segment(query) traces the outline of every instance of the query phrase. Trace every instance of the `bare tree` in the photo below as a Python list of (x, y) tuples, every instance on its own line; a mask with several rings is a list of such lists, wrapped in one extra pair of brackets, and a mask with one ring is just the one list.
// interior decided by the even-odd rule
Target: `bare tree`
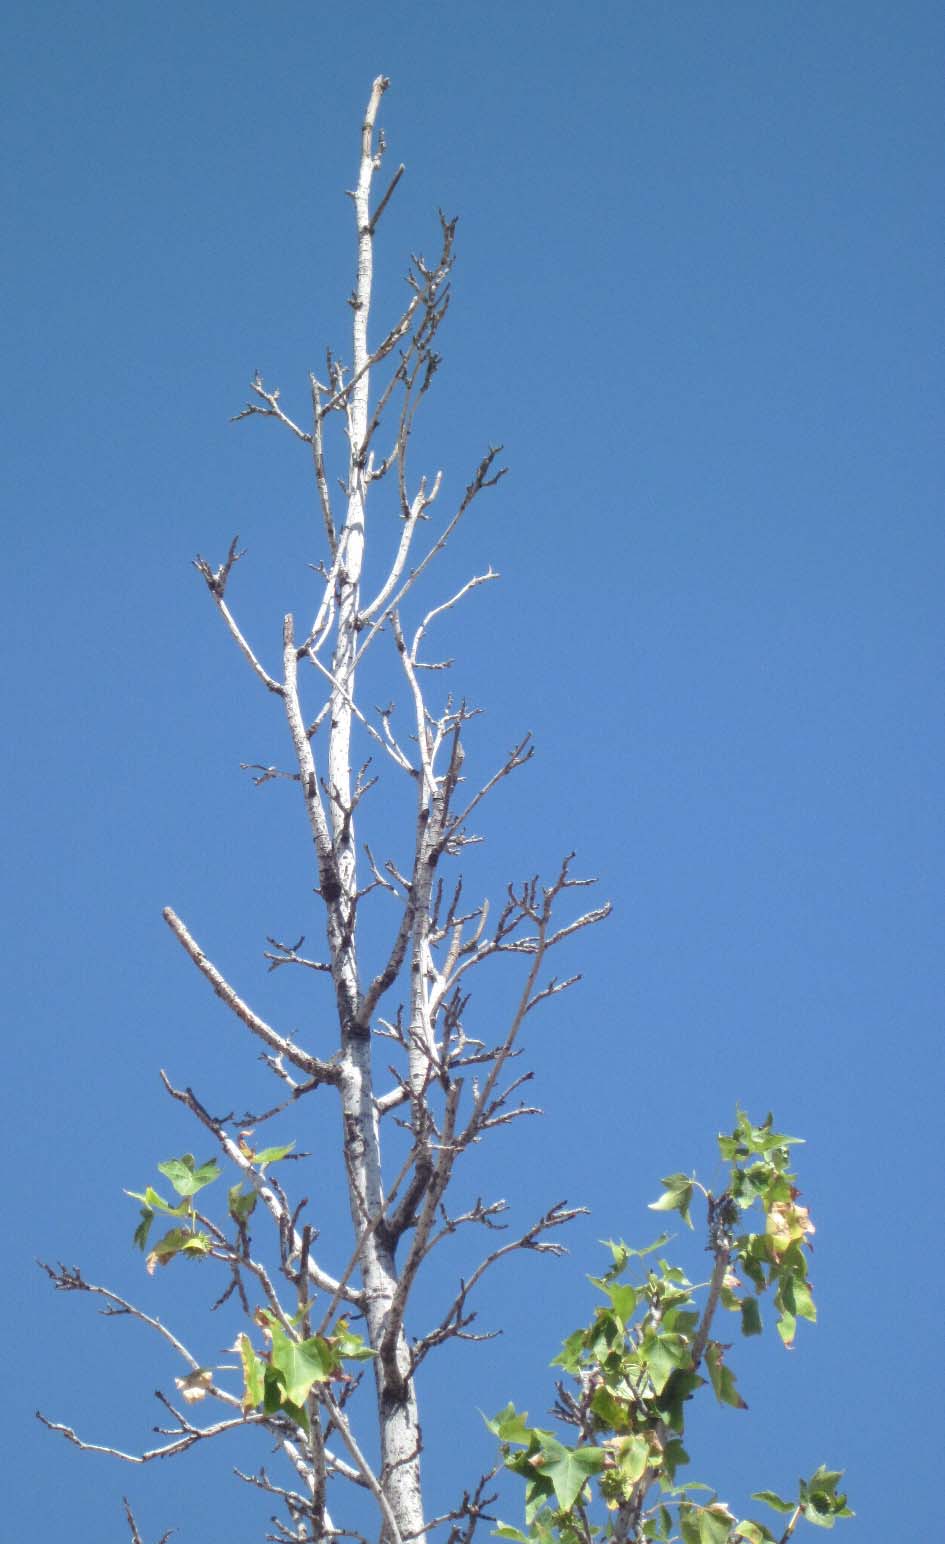
[[(510, 884), (499, 905), (467, 900), (455, 861), (476, 838), (469, 823), (487, 796), (533, 754), (527, 734), (476, 788), (464, 780), (464, 733), (475, 710), (437, 688), (449, 663), (427, 656), (428, 639), (439, 618), (496, 575), (490, 567), (408, 619), (416, 587), (474, 502), (502, 478), (498, 446), (487, 449), (460, 499), (419, 550), (441, 492), (441, 475), (415, 477), (408, 466), (412, 431), (440, 360), (435, 348), (449, 302), (455, 222), (441, 217), (437, 259), (413, 258), (403, 313), (374, 341), (371, 317), (375, 233), (404, 169), (400, 165), (371, 207), (385, 146), (375, 123), (388, 80), (375, 79), (362, 124), (357, 185), (352, 193), (358, 245), (350, 364), (328, 354), (324, 373), (310, 376), (311, 413), (303, 427), (257, 373), (241, 418), (268, 417), (283, 427), (310, 454), (324, 538), (317, 603), (303, 625), (285, 616), (281, 666), (266, 665), (230, 608), (230, 583), (241, 552), (235, 538), (221, 564), (195, 560), (225, 626), (261, 686), (283, 704), (293, 756), (289, 769), (251, 767), (258, 784), (286, 777), (297, 784), (308, 826), (327, 940), (324, 954), (309, 958), (303, 944), (268, 940), (270, 970), (292, 967), (329, 980), (338, 1040), (331, 1055), (316, 1055), (265, 1021), (207, 956), (188, 925), (168, 906), (163, 917), (182, 948), (220, 999), (262, 1045), (262, 1058), (281, 1086), (280, 1101), (251, 1122), (254, 1126), (293, 1103), (318, 1096), (336, 1101), (352, 1229), (346, 1267), (334, 1275), (319, 1261), (315, 1218), (306, 1200), (294, 1203), (271, 1171), (287, 1150), (254, 1148), (246, 1123), (214, 1115), (193, 1090), (166, 1083), (238, 1172), (222, 1226), (200, 1211), (194, 1198), (221, 1170), (186, 1157), (159, 1166), (177, 1191), (175, 1201), (145, 1189), (138, 1240), (145, 1250), (155, 1213), (169, 1212), (173, 1226), (146, 1256), (151, 1270), (179, 1255), (211, 1257), (226, 1273), (221, 1298), (239, 1301), (248, 1325), (237, 1341), (244, 1386), (234, 1391), (227, 1369), (207, 1367), (157, 1319), (68, 1266), (46, 1267), (57, 1288), (94, 1295), (108, 1314), (132, 1316), (167, 1341), (183, 1363), (175, 1397), (159, 1395), (170, 1419), (155, 1447), (136, 1454), (85, 1441), (61, 1423), (45, 1422), (73, 1443), (139, 1464), (181, 1452), (244, 1425), (259, 1426), (282, 1458), (281, 1471), (240, 1476), (281, 1503), (274, 1538), (308, 1542), (355, 1531), (345, 1520), (345, 1485), (372, 1496), (383, 1536), (393, 1544), (421, 1539), (435, 1522), (468, 1541), (487, 1502), (487, 1475), (443, 1517), (431, 1519), (423, 1503), (416, 1371), (427, 1356), (452, 1338), (475, 1339), (470, 1295), (488, 1269), (517, 1250), (561, 1252), (551, 1234), (576, 1213), (560, 1202), (510, 1240), (489, 1248), (504, 1200), (451, 1208), (450, 1188), (462, 1155), (494, 1129), (530, 1112), (514, 1062), (525, 1017), (579, 978), (549, 975), (549, 955), (564, 941), (607, 915), (607, 905), (561, 915), (561, 904), (590, 881), (573, 877), (569, 855), (550, 880)], [(441, 1242), (463, 1228), (489, 1240), (457, 1285), (444, 1287), (442, 1311), (431, 1327), (407, 1330), (413, 1288)], [(381, 780), (370, 765), (391, 771), (414, 809), (412, 847), (406, 860), (358, 843), (359, 806)], [(502, 955), (520, 957), (520, 974), (501, 1029), (482, 1039), (469, 1028), (471, 972)], [(383, 652), (399, 676), (408, 708), (371, 708), (359, 696), (359, 673), (367, 651)], [(362, 592), (370, 496), (398, 533), (377, 593)], [(367, 970), (359, 925), (369, 896), (389, 937), (379, 967)], [(376, 1395), (375, 1416), (357, 1391), (365, 1386), (344, 1364), (371, 1363)], [(344, 468), (338, 500), (330, 474), (333, 429), (340, 432)], [(250, 1225), (268, 1215), (276, 1246), (254, 1244)], [(205, 1401), (220, 1407), (218, 1420), (198, 1424), (188, 1412)]]

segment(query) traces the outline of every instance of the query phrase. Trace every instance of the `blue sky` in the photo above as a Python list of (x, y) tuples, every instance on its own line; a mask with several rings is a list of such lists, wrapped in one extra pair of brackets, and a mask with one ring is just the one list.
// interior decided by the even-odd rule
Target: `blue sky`
[[(7, 1004), (15, 1090), (6, 1101), (16, 1172), (4, 1448), (17, 1454), (4, 1502), (11, 1537), (124, 1538), (118, 1497), (130, 1494), (148, 1539), (174, 1524), (182, 1541), (260, 1537), (265, 1513), (226, 1473), (262, 1461), (246, 1444), (141, 1472), (75, 1453), (31, 1423), (36, 1404), (98, 1441), (145, 1442), (157, 1412), (149, 1392), (173, 1371), (141, 1334), (43, 1288), (32, 1257), (63, 1258), (201, 1336), (210, 1289), (195, 1273), (150, 1280), (128, 1247), (135, 1213), (122, 1196), (195, 1138), (158, 1086), (159, 1065), (222, 1109), (266, 1098), (254, 1056), (174, 947), (159, 914), (171, 902), (264, 1012), (291, 1024), (316, 1011), (294, 982), (264, 974), (264, 935), (314, 931), (306, 838), (293, 800), (245, 781), (238, 763), (280, 759), (282, 726), (225, 639), (189, 560), (199, 550), (217, 562), (237, 530), (251, 554), (239, 572), (239, 609), (263, 649), (274, 649), (284, 610), (308, 608), (319, 527), (305, 459), (267, 423), (230, 425), (256, 368), (303, 412), (308, 371), (347, 340), (356, 126), (374, 74), (393, 78), (382, 112), (393, 159), (408, 168), (379, 240), (379, 315), (396, 305), (409, 251), (434, 248), (437, 206), (462, 217), (443, 368), (417, 452), (458, 491), (488, 442), (502, 440), (511, 473), (464, 529), (428, 595), (492, 562), (502, 573), (447, 630), (459, 688), (484, 705), (472, 754), (486, 767), (531, 728), (540, 756), (492, 805), (480, 873), (494, 888), (575, 848), (616, 905), (612, 920), (573, 951), (584, 984), (532, 1031), (527, 1052), (546, 1117), (484, 1154), (474, 1182), (508, 1197), (522, 1223), (560, 1195), (591, 1207), (565, 1263), (525, 1259), (482, 1294), (482, 1326), (505, 1325), (500, 1342), (447, 1352), (422, 1389), (436, 1504), (473, 1478), (492, 1452), (477, 1413), (513, 1399), (538, 1415), (551, 1399), (548, 1360), (585, 1311), (601, 1236), (647, 1242), (659, 1175), (694, 1165), (711, 1183), (714, 1133), (731, 1125), (736, 1101), (807, 1139), (798, 1168), (818, 1228), (814, 1275), (822, 1321), (792, 1355), (752, 1341), (734, 1354), (750, 1413), (719, 1412), (693, 1435), (693, 1470), (741, 1510), (751, 1488), (783, 1488), (824, 1460), (847, 1468), (859, 1544), (931, 1532), (940, 1472), (942, 973), (942, 24), (934, 3), (497, 5), (410, 6), (46, 4), (12, 6), (4, 90), (6, 370), (4, 463)], [(288, 1130), (322, 1159), (331, 1130)], [(338, 1185), (320, 1168), (327, 1239)]]

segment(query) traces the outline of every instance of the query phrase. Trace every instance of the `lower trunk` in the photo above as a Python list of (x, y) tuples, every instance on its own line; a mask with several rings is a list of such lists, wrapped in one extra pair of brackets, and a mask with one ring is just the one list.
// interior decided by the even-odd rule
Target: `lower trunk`
[[(420, 1470), (421, 1433), (414, 1381), (410, 1369), (410, 1355), (403, 1329), (397, 1334), (393, 1357), (385, 1368), (379, 1355), (374, 1361), (378, 1406), (381, 1461), (380, 1482), (402, 1537), (414, 1544), (424, 1544), (424, 1522)], [(384, 1201), (377, 1120), (370, 1089), (370, 1044), (353, 1048), (342, 1087), (345, 1151), (350, 1204), (355, 1235), (361, 1237), (368, 1221), (376, 1216)], [(397, 1282), (396, 1266), (390, 1246), (372, 1231), (361, 1251), (360, 1274), (366, 1297), (365, 1312), (369, 1342), (376, 1351), (382, 1343)]]

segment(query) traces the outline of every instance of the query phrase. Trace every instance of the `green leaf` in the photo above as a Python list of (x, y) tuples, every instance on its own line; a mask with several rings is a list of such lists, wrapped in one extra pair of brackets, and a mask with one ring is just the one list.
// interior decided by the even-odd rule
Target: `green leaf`
[(527, 1412), (517, 1412), (513, 1404), (509, 1403), (492, 1419), (481, 1416), (488, 1429), (503, 1442), (526, 1446), (530, 1443), (533, 1433), (527, 1425)]
[(649, 1444), (643, 1435), (635, 1434), (624, 1438), (616, 1450), (617, 1460), (617, 1471), (622, 1481), (631, 1485), (641, 1478), (648, 1466), (650, 1458), (650, 1449)]
[(545, 1437), (539, 1448), (540, 1464), (539, 1473), (551, 1482), (559, 1507), (565, 1511), (570, 1510), (590, 1476), (601, 1471), (605, 1462), (605, 1452), (597, 1447), (569, 1449), (552, 1437)]
[(528, 1469), (526, 1479), (525, 1504), (525, 1520), (528, 1525), (532, 1524), (537, 1514), (554, 1496), (554, 1488), (549, 1478), (541, 1473), (533, 1469)]
[(646, 1525), (644, 1532), (646, 1538), (655, 1541), (664, 1541), (669, 1540), (672, 1529), (672, 1517), (668, 1508), (664, 1505), (659, 1505), (651, 1522)]
[(679, 1370), (674, 1373), (665, 1388), (659, 1403), (660, 1414), (671, 1430), (678, 1434), (682, 1433), (684, 1425), (684, 1405), (694, 1392), (704, 1384), (705, 1380), (697, 1374)]
[(699, 1528), (697, 1508), (689, 1503), (685, 1503), (679, 1507), (679, 1524), (680, 1534), (684, 1544), (701, 1544)]
[(619, 1399), (610, 1389), (600, 1385), (593, 1393), (590, 1403), (591, 1409), (602, 1425), (616, 1432), (624, 1431), (631, 1423), (631, 1414), (627, 1401)]
[(268, 1415), (282, 1410), (301, 1428), (307, 1432), (310, 1430), (309, 1417), (304, 1407), (296, 1404), (287, 1396), (280, 1371), (269, 1363), (265, 1366), (263, 1408)]
[(731, 1136), (719, 1135), (717, 1140), (721, 1157), (727, 1162), (757, 1154), (772, 1152), (778, 1148), (801, 1144), (804, 1140), (773, 1132), (773, 1116), (769, 1113), (764, 1123), (757, 1127), (753, 1126), (744, 1111), (738, 1108), (736, 1128)]
[(777, 1331), (787, 1349), (792, 1348), (796, 1333), (796, 1316), (784, 1309), (777, 1320)]
[(744, 1540), (749, 1544), (776, 1544), (775, 1536), (763, 1525), (750, 1520), (743, 1520), (738, 1522), (734, 1531), (734, 1538)]
[(186, 1228), (173, 1228), (166, 1233), (151, 1250), (147, 1257), (146, 1268), (152, 1275), (156, 1265), (165, 1266), (175, 1255), (182, 1254), (191, 1257), (204, 1256), (208, 1254), (212, 1246), (209, 1237), (202, 1233), (192, 1233)]
[(244, 1195), (242, 1183), (238, 1183), (228, 1189), (228, 1210), (231, 1217), (239, 1223), (245, 1223), (254, 1210), (259, 1196), (256, 1191), (252, 1189)]
[(793, 1290), (794, 1304), (794, 1311), (798, 1317), (803, 1318), (809, 1322), (816, 1322), (817, 1316), (817, 1310), (809, 1286), (807, 1282), (795, 1277)]
[(181, 1159), (172, 1159), (157, 1165), (160, 1172), (168, 1178), (179, 1195), (190, 1198), (221, 1174), (220, 1166), (214, 1158), (197, 1168), (192, 1154), (185, 1154)]
[(780, 1513), (786, 1514), (792, 1512), (796, 1504), (795, 1502), (786, 1500), (770, 1490), (763, 1490), (752, 1494), (752, 1499), (763, 1503)]
[(562, 1367), (565, 1371), (573, 1373), (577, 1371), (581, 1363), (583, 1353), (586, 1347), (586, 1333), (583, 1329), (574, 1332), (566, 1338), (559, 1353), (552, 1361), (550, 1365)]
[(646, 1332), (641, 1348), (641, 1354), (656, 1393), (661, 1394), (673, 1372), (678, 1369), (685, 1370), (691, 1361), (691, 1347), (686, 1337), (671, 1333), (657, 1334)]
[(273, 1414), (281, 1408), (285, 1392), (282, 1378), (277, 1368), (267, 1362), (264, 1366), (263, 1408), (267, 1414)]
[(140, 1212), (140, 1220), (133, 1236), (133, 1244), (143, 1251), (146, 1247), (147, 1241), (154, 1218), (154, 1212), (150, 1207), (144, 1206)]
[(244, 1393), (242, 1402), (244, 1413), (256, 1408), (263, 1402), (266, 1364), (257, 1356), (247, 1335), (243, 1333), (238, 1336), (237, 1344), (239, 1349), (244, 1379)]
[(345, 1320), (339, 1320), (330, 1338), (330, 1343), (336, 1358), (360, 1361), (372, 1359), (377, 1353), (367, 1344), (361, 1336), (350, 1330)]
[(608, 1284), (605, 1289), (610, 1300), (614, 1313), (624, 1326), (632, 1316), (637, 1303), (637, 1291), (631, 1284)]
[(337, 1357), (331, 1346), (319, 1335), (300, 1342), (289, 1339), (277, 1324), (271, 1327), (272, 1341), (271, 1364), (281, 1377), (286, 1399), (293, 1405), (302, 1406), (315, 1382), (325, 1382), (338, 1367)]
[(189, 1214), (189, 1208), (186, 1201), (173, 1205), (166, 1202), (149, 1184), (143, 1194), (126, 1190), (125, 1194), (132, 1198), (140, 1201), (150, 1209), (174, 1216), (183, 1216)]
[(666, 1443), (663, 1452), (663, 1469), (669, 1482), (674, 1483), (677, 1470), (685, 1465), (690, 1461), (689, 1456), (681, 1441), (674, 1439)]
[(749, 1408), (736, 1389), (734, 1374), (724, 1363), (724, 1349), (718, 1342), (710, 1341), (706, 1348), (706, 1361), (713, 1389), (719, 1402), (741, 1409)]
[(297, 1406), (287, 1398), (284, 1398), (280, 1407), (297, 1425), (307, 1433), (310, 1431), (310, 1423), (307, 1411), (303, 1406)]
[(659, 1211), (678, 1211), (686, 1224), (691, 1228), (692, 1224), (689, 1214), (692, 1199), (693, 1187), (691, 1179), (683, 1174), (676, 1174), (662, 1178), (661, 1182), (666, 1188), (657, 1200), (649, 1205), (649, 1209)]
[(699, 1544), (726, 1544), (730, 1537), (731, 1527), (734, 1519), (726, 1507), (718, 1502), (710, 1506), (698, 1510), (698, 1532)]
[(741, 1317), (741, 1331), (744, 1336), (753, 1336), (762, 1334), (762, 1322), (759, 1303), (756, 1297), (752, 1295), (743, 1300), (740, 1305)]
[(618, 1272), (625, 1268), (631, 1256), (632, 1252), (624, 1242), (611, 1240), (601, 1240), (602, 1245), (610, 1250), (614, 1270)]
[(516, 1544), (531, 1544), (530, 1537), (515, 1527), (499, 1522), (496, 1528), (492, 1530), (493, 1536), (516, 1541)]
[(837, 1493), (837, 1487), (843, 1476), (843, 1471), (832, 1471), (821, 1465), (809, 1481), (802, 1481), (800, 1487), (800, 1501), (804, 1518), (816, 1526), (832, 1528), (837, 1518), (854, 1515), (846, 1504), (847, 1496)]
[(255, 1167), (261, 1168), (268, 1164), (283, 1160), (294, 1148), (297, 1142), (293, 1141), (285, 1145), (269, 1147), (254, 1154), (252, 1160)]

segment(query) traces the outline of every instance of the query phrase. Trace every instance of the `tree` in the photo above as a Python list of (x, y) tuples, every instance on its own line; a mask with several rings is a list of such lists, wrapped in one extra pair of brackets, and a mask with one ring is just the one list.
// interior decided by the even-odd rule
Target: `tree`
[[(285, 616), (281, 668), (268, 668), (231, 610), (230, 581), (242, 553), (235, 537), (222, 563), (194, 560), (225, 626), (259, 683), (284, 710), (293, 756), (292, 767), (253, 766), (258, 785), (284, 779), (297, 786), (312, 844), (313, 877), (325, 928), (325, 952), (269, 938), (268, 966), (312, 973), (320, 1012), (331, 1002), (336, 1044), (319, 1055), (262, 1019), (204, 952), (189, 925), (167, 906), (163, 917), (181, 947), (222, 1002), (262, 1045), (262, 1058), (281, 1088), (276, 1106), (240, 1121), (215, 1115), (193, 1089), (164, 1084), (216, 1146), (203, 1163), (188, 1153), (157, 1165), (173, 1194), (144, 1185), (135, 1237), (151, 1274), (177, 1260), (214, 1260), (225, 1278), (217, 1304), (238, 1303), (243, 1315), (232, 1368), (207, 1366), (163, 1323), (71, 1266), (46, 1267), (56, 1288), (97, 1296), (108, 1314), (130, 1315), (164, 1338), (183, 1361), (175, 1398), (158, 1395), (174, 1422), (158, 1445), (139, 1455), (87, 1442), (66, 1425), (40, 1418), (76, 1445), (138, 1463), (175, 1455), (246, 1425), (259, 1427), (282, 1460), (280, 1472), (240, 1476), (282, 1505), (276, 1538), (314, 1541), (352, 1530), (336, 1509), (335, 1495), (347, 1485), (371, 1496), (389, 1544), (424, 1538), (431, 1524), (423, 1502), (416, 1372), (428, 1355), (451, 1339), (476, 1339), (471, 1295), (486, 1271), (519, 1250), (560, 1253), (555, 1231), (577, 1214), (563, 1202), (552, 1206), (510, 1241), (489, 1247), (504, 1201), (453, 1207), (451, 1186), (464, 1155), (494, 1129), (531, 1114), (515, 1064), (525, 1018), (580, 979), (549, 973), (549, 958), (567, 939), (607, 918), (609, 905), (574, 905), (589, 881), (575, 875), (569, 853), (551, 878), (510, 884), (499, 906), (467, 898), (455, 862), (477, 838), (469, 824), (485, 799), (532, 756), (527, 734), (478, 788), (466, 785), (464, 739), (475, 708), (435, 687), (451, 663), (425, 653), (438, 619), (497, 576), (491, 568), (413, 615), (416, 589), (473, 503), (501, 480), (500, 446), (487, 449), (460, 499), (424, 547), (420, 536), (441, 496), (441, 475), (414, 477), (409, 462), (412, 432), (440, 361), (434, 347), (449, 304), (455, 222), (441, 216), (437, 260), (412, 259), (407, 304), (377, 344), (370, 339), (375, 231), (405, 169), (400, 165), (372, 209), (373, 185), (386, 148), (375, 126), (387, 79), (376, 79), (364, 116), (354, 203), (357, 247), (350, 363), (328, 353), (323, 377), (310, 376), (310, 427), (301, 426), (257, 373), (240, 418), (270, 417), (310, 453), (324, 537), (319, 599), (309, 626)], [(642, 1537), (651, 1524), (641, 1502), (650, 1483), (674, 1484), (673, 1409), (696, 1388), (703, 1359), (722, 1399), (734, 1389), (710, 1330), (735, 1244), (730, 1236), (736, 1185), (792, 1231), (786, 1242), (738, 1245), (758, 1288), (778, 1277), (782, 1313), (805, 1313), (804, 1230), (779, 1137), (770, 1142), (770, 1123), (741, 1134), (765, 1165), (766, 1187), (733, 1178), (723, 1197), (706, 1196), (716, 1263), (706, 1313), (696, 1329), (678, 1274), (661, 1296), (650, 1289), (638, 1342), (624, 1312), (625, 1349), (643, 1381), (626, 1392), (627, 1366), (612, 1377), (596, 1331), (570, 1347), (563, 1365), (585, 1392), (560, 1408), (578, 1431), (578, 1448), (569, 1451), (509, 1409), (492, 1423), (509, 1466), (529, 1479), (529, 1521), (535, 1536), (591, 1537), (585, 1484), (598, 1474), (620, 1538)], [(278, 1178), (295, 1144), (257, 1146), (256, 1129), (274, 1116), (315, 1099), (335, 1102), (350, 1216), (348, 1264), (335, 1275), (319, 1259), (317, 1215)], [(488, 1240), (425, 1334), (408, 1334), (408, 1312), (418, 1280), (441, 1243), (461, 1230)], [(520, 968), (500, 1030), (476, 1033), (469, 989), (473, 971), (512, 955)], [(377, 786), (397, 779), (383, 822), (395, 831), (394, 799), (412, 809), (408, 837), (385, 850), (363, 838)], [(394, 506), (397, 534), (376, 590), (366, 588), (365, 554), (378, 500)], [(360, 682), (379, 654), (398, 677), (407, 707), (367, 707)], [(446, 1517), (454, 1539), (469, 1540), (491, 1499), (485, 1474)], [(201, 1193), (222, 1175), (221, 1158), (235, 1170), (222, 1221), (209, 1216)], [(614, 1284), (635, 1253), (619, 1245), (603, 1288), (626, 1307), (628, 1287)], [(684, 1503), (679, 1526), (705, 1528), (722, 1514)], [(654, 1336), (664, 1357), (672, 1334), (677, 1359), (662, 1378), (646, 1350)], [(677, 1175), (666, 1195), (687, 1216), (693, 1181)], [(208, 1400), (221, 1418), (199, 1425), (188, 1412)], [(562, 1490), (548, 1465), (554, 1452), (572, 1478)], [(151, 1231), (159, 1215), (169, 1222), (159, 1239)], [(364, 1415), (373, 1382), (376, 1419)]]

